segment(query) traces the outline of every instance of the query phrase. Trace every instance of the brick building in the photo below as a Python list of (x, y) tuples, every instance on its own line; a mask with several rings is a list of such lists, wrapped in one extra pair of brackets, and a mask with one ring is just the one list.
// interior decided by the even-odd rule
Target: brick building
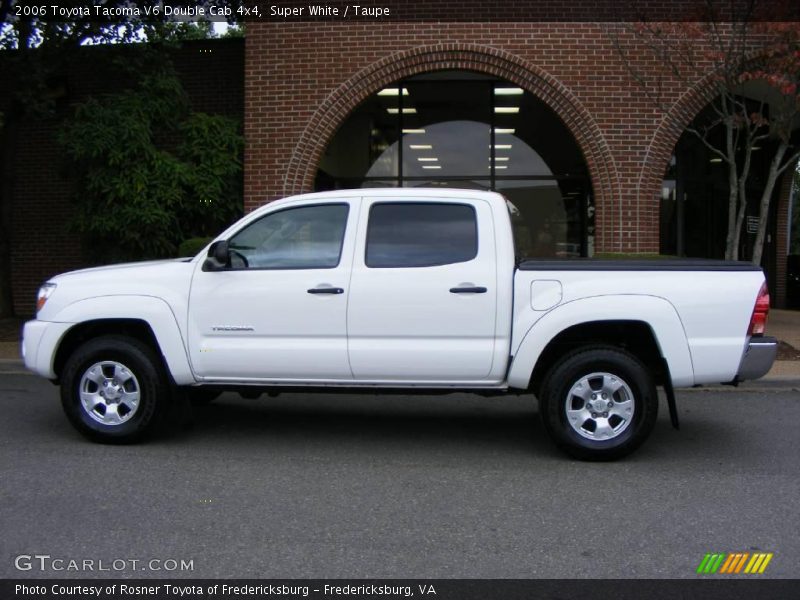
[[(670, 114), (658, 110), (631, 78), (609, 34), (611, 24), (599, 22), (407, 22), (373, 19), (349, 21), (249, 21), (246, 40), (216, 40), (188, 43), (176, 54), (176, 64), (196, 110), (243, 116), (245, 139), (245, 211), (289, 194), (346, 187), (425, 185), (493, 189), (503, 192), (519, 210), (518, 231), (524, 252), (536, 256), (589, 256), (601, 253), (658, 253), (721, 258), (724, 246), (725, 174), (682, 131), (710, 102), (709, 87), (702, 83), (688, 89), (674, 82), (665, 87)], [(68, 177), (61, 171), (54, 121), (27, 124), (14, 160), (13, 277), (15, 303), (19, 314), (30, 314), (36, 287), (52, 274), (93, 262), (65, 226), (71, 211)], [(785, 175), (777, 186), (764, 260), (775, 305), (784, 304), (791, 178)], [(69, 101), (63, 103), (60, 115), (75, 101), (108, 85), (109, 75), (95, 72), (89, 60), (69, 74)], [(627, 39), (630, 61), (643, 70), (653, 65), (634, 39)], [(744, 235), (743, 253), (754, 236)]]
[[(632, 79), (614, 44), (622, 37), (637, 68), (648, 69), (648, 55), (632, 35), (619, 27), (612, 37), (609, 23), (565, 22), (325, 22), (249, 22), (247, 33), (245, 69), (245, 209), (294, 193), (342, 187), (437, 185), (493, 189), (506, 193), (522, 214), (532, 253), (572, 256), (602, 253), (659, 253), (723, 258), (727, 194), (724, 172), (682, 132), (712, 99), (707, 83), (687, 89), (675, 82), (665, 85), (670, 115), (661, 112)], [(785, 295), (788, 213), (791, 175), (784, 176), (774, 199), (764, 262), (775, 304), (782, 305)], [(754, 235), (744, 235), (742, 250), (745, 258)]]

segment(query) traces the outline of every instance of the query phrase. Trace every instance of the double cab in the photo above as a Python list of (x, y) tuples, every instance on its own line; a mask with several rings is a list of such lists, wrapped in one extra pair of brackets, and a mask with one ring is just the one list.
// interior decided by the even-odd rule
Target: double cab
[(677, 421), (673, 389), (713, 383), (735, 383), (764, 376), (775, 358), (776, 340), (763, 335), (770, 303), (761, 269), (748, 263), (715, 261), (609, 261), (585, 259), (522, 259), (515, 254), (516, 209), (496, 192), (421, 189), (361, 189), (308, 194), (272, 202), (242, 218), (193, 258), (108, 266), (54, 276), (38, 291), (37, 316), (24, 327), (23, 354), (28, 369), (60, 384), (62, 404), (69, 420), (83, 435), (100, 442), (132, 442), (146, 436), (177, 397), (207, 398), (226, 389), (252, 394), (296, 390), (404, 391), (410, 394), (463, 391), (494, 395), (527, 394), (536, 398), (546, 432), (561, 449), (583, 460), (618, 459), (638, 447), (654, 429), (659, 403), (656, 387), (663, 387), (674, 425)]

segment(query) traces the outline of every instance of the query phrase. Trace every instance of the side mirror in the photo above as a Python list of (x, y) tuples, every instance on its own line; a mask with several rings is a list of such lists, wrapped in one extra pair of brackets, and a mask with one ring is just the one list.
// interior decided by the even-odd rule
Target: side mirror
[(203, 266), (203, 270), (208, 271), (216, 271), (224, 269), (230, 266), (230, 254), (228, 242), (227, 240), (221, 240), (213, 243), (209, 248), (207, 256)]

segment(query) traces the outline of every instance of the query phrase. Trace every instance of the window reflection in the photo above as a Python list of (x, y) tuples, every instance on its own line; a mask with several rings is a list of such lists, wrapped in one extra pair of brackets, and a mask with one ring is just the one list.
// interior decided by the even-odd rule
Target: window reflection
[(505, 196), (513, 206), (512, 217), (517, 255), (521, 257), (567, 258), (584, 256), (588, 254), (585, 244), (585, 236), (582, 235), (588, 215), (584, 216), (586, 201), (581, 188), (571, 183), (560, 183), (554, 179), (548, 180), (505, 180), (497, 182), (497, 190)]
[(480, 180), (476, 179), (460, 179), (456, 178), (447, 180), (435, 179), (421, 179), (405, 180), (402, 187), (415, 187), (434, 188), (438, 187), (458, 189), (464, 189), (484, 191), (488, 191), (492, 190), (491, 181), (487, 179)]
[(470, 261), (477, 255), (478, 246), (475, 210), (469, 205), (426, 203), (405, 203), (380, 203), (373, 205), (370, 214), (367, 236), (365, 263), (370, 268), (426, 267)]
[(334, 268), (339, 263), (346, 222), (349, 209), (348, 205), (324, 205), (293, 208), (271, 213), (249, 225), (232, 237), (229, 246), (232, 252), (232, 263), (235, 268), (268, 269), (301, 269)]

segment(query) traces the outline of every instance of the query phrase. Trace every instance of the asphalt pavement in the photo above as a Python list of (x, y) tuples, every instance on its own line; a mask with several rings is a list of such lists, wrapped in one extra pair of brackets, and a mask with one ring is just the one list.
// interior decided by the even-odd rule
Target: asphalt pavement
[[(561, 454), (548, 442), (530, 397), (488, 398), (466, 395), (408, 397), (290, 394), (249, 401), (227, 393), (210, 406), (195, 411), (193, 429), (175, 429), (144, 445), (119, 447), (91, 444), (74, 432), (60, 410), (57, 388), (41, 379), (8, 369), (0, 377), (0, 577), (43, 577), (460, 578), (692, 578), (705, 553), (713, 552), (774, 552), (764, 577), (797, 577), (800, 573), (800, 443), (800, 391), (794, 382), (678, 393), (682, 431), (671, 430), (664, 400), (654, 435), (635, 455), (613, 464), (580, 463)], [(92, 560), (93, 570), (69, 570), (70, 562)], [(172, 560), (191, 564), (191, 569), (164, 572)], [(96, 571), (101, 561), (111, 572)]]

